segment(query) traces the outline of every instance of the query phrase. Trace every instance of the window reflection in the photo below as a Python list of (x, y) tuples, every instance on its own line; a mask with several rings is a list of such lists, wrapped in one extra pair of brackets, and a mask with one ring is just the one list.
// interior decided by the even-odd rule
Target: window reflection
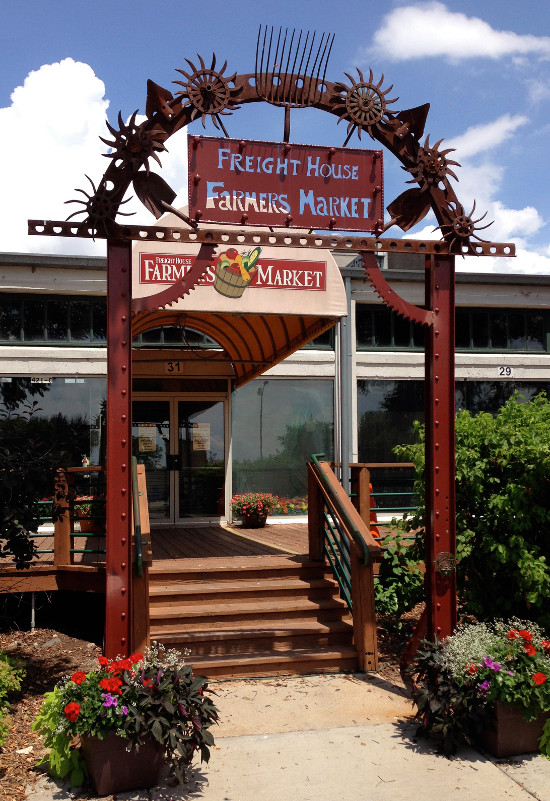
[(306, 380), (272, 379), (259, 378), (233, 393), (232, 443), (233, 447), (233, 494), (254, 491), (270, 492), (284, 499), (278, 513), (294, 514), (306, 512), (307, 484), (306, 464), (313, 453), (324, 453), (329, 460), (333, 459), (333, 381), (310, 379)]
[(57, 453), (62, 467), (81, 466), (85, 455), (93, 466), (100, 464), (100, 454), (104, 445), (104, 434), (106, 383), (104, 378), (54, 378), (51, 383), (33, 383), (30, 378), (3, 378), (0, 384), (0, 430), (3, 418), (23, 413), (32, 408), (30, 419), (22, 418), (22, 425), (28, 425), (30, 436), (34, 430), (40, 434), (40, 440), (49, 443), (53, 451)]
[[(397, 461), (393, 452), (394, 446), (415, 442), (414, 421), (424, 422), (424, 381), (358, 381), (358, 442), (360, 462), (388, 462)], [(528, 401), (543, 391), (550, 392), (550, 381), (522, 383), (507, 381), (457, 381), (455, 387), (455, 411), (467, 410), (474, 415), (482, 411), (495, 414), (516, 391)]]

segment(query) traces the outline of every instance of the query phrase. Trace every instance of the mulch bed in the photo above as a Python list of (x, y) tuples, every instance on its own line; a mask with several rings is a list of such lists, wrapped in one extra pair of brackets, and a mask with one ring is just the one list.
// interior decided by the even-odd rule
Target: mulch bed
[[(31, 730), (31, 726), (40, 708), (44, 693), (51, 690), (60, 679), (78, 669), (86, 671), (97, 667), (97, 659), (102, 650), (94, 643), (68, 636), (51, 629), (39, 629), (32, 632), (15, 631), (0, 634), (0, 650), (24, 661), (26, 673), (21, 692), (11, 698), (11, 730), (7, 741), (0, 751), (0, 798), (12, 801), (24, 801), (28, 785), (32, 786), (44, 771), (35, 765), (45, 752), (40, 736)], [(418, 616), (418, 610), (408, 614), (403, 632), (396, 632), (389, 621), (380, 620), (378, 630), (380, 668), (379, 675), (391, 682), (400, 682), (398, 662), (405, 640)], [(80, 791), (79, 798), (97, 798), (92, 792)]]

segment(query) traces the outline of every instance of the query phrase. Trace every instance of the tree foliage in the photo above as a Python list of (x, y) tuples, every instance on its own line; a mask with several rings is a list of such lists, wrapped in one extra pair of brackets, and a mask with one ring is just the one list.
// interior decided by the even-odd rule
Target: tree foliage
[[(473, 416), (466, 410), (456, 415), (456, 480), (457, 578), (459, 594), (468, 611), (480, 620), (515, 615), (537, 621), (547, 629), (550, 624), (550, 489), (550, 404), (543, 392), (527, 403), (516, 393), (494, 416), (483, 411)], [(417, 425), (418, 443), (395, 448), (398, 458), (414, 461), (416, 469), (416, 492), (424, 499), (424, 428)], [(404, 523), (405, 530), (424, 530), (424, 506)]]
[[(35, 546), (30, 534), (36, 533), (40, 524), (41, 509), (38, 502), (45, 497), (51, 498), (53, 493), (55, 469), (60, 465), (59, 443), (44, 438), (39, 419), (34, 416), (38, 409), (38, 400), (22, 402), (18, 411), (11, 410), (0, 413), (0, 558), (13, 555), (17, 569), (29, 567), (35, 553)], [(53, 502), (53, 516), (59, 513)]]

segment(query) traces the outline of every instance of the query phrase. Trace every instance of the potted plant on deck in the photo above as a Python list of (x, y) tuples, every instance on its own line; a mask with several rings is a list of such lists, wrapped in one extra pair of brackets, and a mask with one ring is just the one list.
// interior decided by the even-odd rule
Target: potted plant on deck
[(192, 666), (184, 664), (180, 653), (154, 645), (144, 655), (137, 653), (125, 658), (110, 660), (100, 656), (98, 668), (88, 673), (76, 671), (47, 694), (32, 728), (42, 734), (49, 752), (42, 761), (47, 764), (50, 775), (56, 778), (68, 777), (73, 785), (79, 786), (88, 774), (100, 795), (153, 786), (157, 783), (160, 769), (165, 762), (169, 766), (171, 779), (181, 784), (185, 779), (185, 773), (196, 752), (200, 753), (201, 761), (208, 761), (213, 738), (209, 729), (218, 719), (218, 710), (205, 692), (207, 685), (205, 677), (193, 677)]
[(104, 496), (84, 495), (77, 495), (74, 502), (74, 510), (79, 522), (81, 533), (105, 532), (106, 524), (106, 504)]
[(424, 641), (408, 671), (413, 683), (413, 702), (417, 707), (416, 717), (423, 722), (418, 732), (435, 737), (444, 753), (452, 754), (461, 742), (477, 742), (499, 758), (539, 750), (550, 758), (550, 640), (536, 624), (514, 618), (506, 622), (468, 624), (459, 626), (454, 634), (442, 642), (431, 643)]
[(265, 526), (266, 520), (269, 513), (277, 504), (279, 498), (269, 493), (252, 492), (248, 493), (235, 495), (231, 500), (231, 510), (234, 517), (241, 520), (242, 527), (247, 528), (259, 528)]

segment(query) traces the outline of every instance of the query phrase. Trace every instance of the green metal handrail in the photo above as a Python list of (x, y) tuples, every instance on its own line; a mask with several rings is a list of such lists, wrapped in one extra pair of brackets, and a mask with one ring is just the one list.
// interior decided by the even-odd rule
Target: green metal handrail
[(343, 535), (337, 520), (331, 520), (325, 510), (323, 515), (325, 520), (325, 530), (324, 551), (340, 590), (342, 596), (346, 602), (351, 612), (353, 611), (351, 579), (351, 569), (350, 558), (347, 539)]
[(320, 465), (319, 458), (324, 458), (326, 454), (321, 453), (317, 454), (312, 454), (312, 461), (316, 468), (316, 471), (321, 479), (327, 494), (330, 498), (332, 506), (337, 515), (341, 517), (352, 536), (356, 545), (359, 549), (362, 555), (361, 562), (366, 565), (370, 563), (370, 553), (367, 545), (361, 533), (356, 527), (337, 494), (335, 493), (333, 488), (327, 480)]
[(141, 523), (139, 505), (139, 494), (137, 474), (137, 458), (132, 456), (132, 481), (133, 491), (132, 495), (133, 501), (134, 523), (134, 531), (136, 550), (136, 570), (139, 577), (143, 577), (143, 554), (141, 530)]

